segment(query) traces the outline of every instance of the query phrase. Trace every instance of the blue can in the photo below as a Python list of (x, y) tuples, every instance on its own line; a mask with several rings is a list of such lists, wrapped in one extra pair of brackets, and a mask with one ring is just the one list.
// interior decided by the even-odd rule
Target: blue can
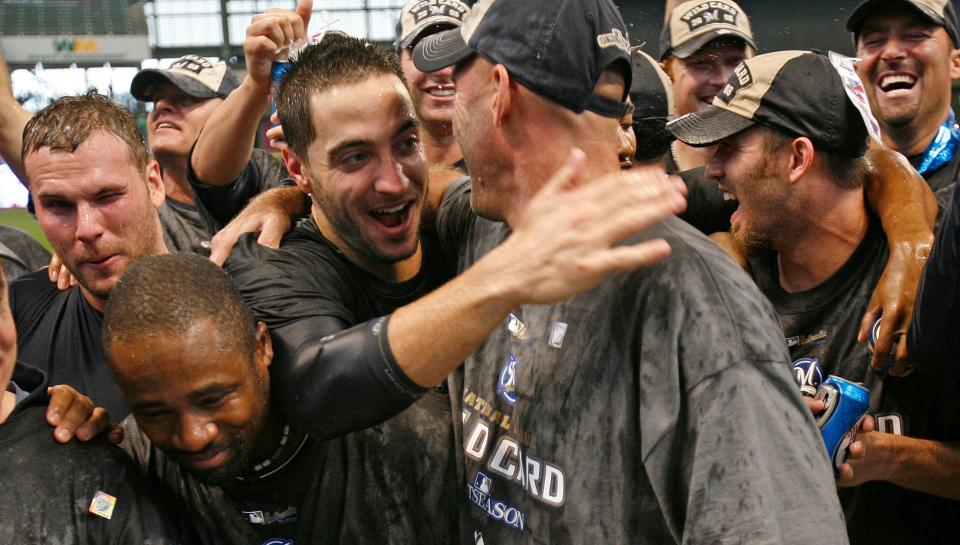
[(809, 397), (815, 397), (817, 390), (822, 382), (822, 372), (817, 358), (802, 358), (793, 362), (793, 366), (796, 378), (802, 394)]
[(848, 447), (855, 439), (869, 406), (869, 391), (860, 385), (830, 374), (817, 391), (816, 399), (824, 401), (826, 408), (817, 419), (828, 455), (833, 465), (835, 476), (839, 476), (838, 469), (846, 460)]

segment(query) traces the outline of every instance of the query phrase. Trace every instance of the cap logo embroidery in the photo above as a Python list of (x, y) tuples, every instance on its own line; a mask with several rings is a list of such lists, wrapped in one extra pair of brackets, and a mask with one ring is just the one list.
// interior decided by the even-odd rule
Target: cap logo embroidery
[(615, 28), (608, 33), (597, 36), (597, 43), (602, 48), (614, 47), (623, 50), (629, 54), (630, 48), (629, 42), (623, 32)]
[(173, 69), (177, 68), (187, 70), (198, 74), (205, 69), (213, 68), (213, 65), (205, 58), (193, 55), (188, 55), (171, 64), (170, 68)]
[(731, 79), (717, 96), (721, 100), (726, 104), (730, 103), (740, 89), (748, 86), (753, 83), (752, 75), (748, 67), (745, 63), (740, 63), (734, 71), (735, 80), (733, 77)]
[(702, 2), (685, 13), (679, 18), (688, 25), (689, 31), (693, 32), (707, 25), (714, 24), (728, 24), (736, 26), (739, 13), (735, 7), (725, 2), (719, 1)]
[(409, 10), (414, 17), (415, 23), (419, 23), (430, 17), (437, 16), (450, 16), (461, 20), (466, 12), (463, 8), (463, 4), (458, 0), (429, 0), (420, 3)]

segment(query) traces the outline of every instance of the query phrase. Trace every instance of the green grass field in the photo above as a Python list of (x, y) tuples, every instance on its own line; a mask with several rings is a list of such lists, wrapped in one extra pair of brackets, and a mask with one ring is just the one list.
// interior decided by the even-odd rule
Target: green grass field
[(0, 209), (0, 225), (6, 225), (18, 228), (30, 234), (44, 246), (49, 250), (51, 249), (49, 243), (43, 234), (35, 218), (25, 209)]

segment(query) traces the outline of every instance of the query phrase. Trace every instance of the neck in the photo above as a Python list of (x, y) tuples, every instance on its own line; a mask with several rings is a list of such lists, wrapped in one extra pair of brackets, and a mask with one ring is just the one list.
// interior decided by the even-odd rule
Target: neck
[(915, 156), (924, 152), (936, 136), (939, 129), (949, 116), (949, 109), (936, 117), (925, 121), (919, 118), (906, 125), (898, 126), (892, 126), (881, 123), (882, 137), (884, 144), (907, 157)]
[(161, 173), (165, 188), (166, 197), (182, 203), (191, 205), (194, 204), (194, 196), (187, 177), (187, 157), (178, 156), (174, 157), (164, 157), (162, 163)]
[(684, 171), (706, 165), (711, 159), (717, 146), (699, 147), (692, 147), (676, 139), (671, 145), (671, 149), (676, 163), (680, 171)]
[(792, 293), (808, 290), (821, 284), (834, 274), (845, 264), (864, 238), (869, 226), (869, 219), (861, 191), (846, 191), (841, 194), (825, 195), (814, 203), (805, 204), (803, 209), (817, 211), (792, 225), (785, 237), (785, 242), (774, 244), (778, 252), (780, 284), (785, 291)]
[(311, 214), (315, 223), (323, 236), (333, 243), (342, 254), (352, 263), (363, 270), (386, 282), (397, 283), (409, 280), (419, 273), (422, 263), (422, 244), (418, 243), (415, 253), (409, 257), (398, 261), (389, 262), (362, 254), (356, 251), (337, 234), (336, 230), (327, 220), (320, 210), (315, 198)]
[(452, 131), (452, 122), (425, 122), (421, 134), (421, 138), (424, 151), (428, 164), (432, 166), (450, 166), (461, 160), (463, 156)]
[(6, 422), (15, 407), (16, 401), (16, 395), (5, 390), (0, 393), (0, 423)]

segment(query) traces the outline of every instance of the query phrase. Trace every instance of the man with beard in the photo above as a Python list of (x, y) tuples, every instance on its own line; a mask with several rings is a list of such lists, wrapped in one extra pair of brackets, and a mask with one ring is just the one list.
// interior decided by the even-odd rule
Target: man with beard
[(191, 254), (174, 254), (141, 259), (116, 285), (105, 314), (104, 343), (117, 381), (134, 414), (124, 424), (126, 435), (124, 447), (139, 464), (155, 487), (172, 491), (197, 520), (198, 530), (218, 543), (311, 544), (421, 544), (413, 526), (410, 483), (368, 471), (383, 463), (367, 444), (345, 437), (324, 441), (307, 435), (301, 427), (293, 425), (270, 403), (283, 393), (271, 395), (270, 368), (273, 357), (269, 332), (264, 324), (256, 322), (226, 274), (208, 260)]
[(960, 382), (939, 380), (917, 373), (901, 376), (871, 370), (869, 347), (857, 341), (857, 327), (889, 254), (877, 221), (867, 211), (863, 191), (867, 129), (861, 114), (847, 97), (844, 82), (825, 55), (790, 50), (757, 57), (742, 64), (711, 108), (679, 119), (668, 126), (676, 136), (691, 145), (720, 145), (706, 172), (739, 200), (740, 206), (731, 219), (733, 238), (747, 257), (754, 280), (776, 307), (793, 360), (815, 357), (824, 372), (862, 383), (870, 392), (870, 419), (850, 448), (850, 461), (834, 460), (839, 469), (840, 492), (851, 543), (948, 543), (956, 540), (950, 524), (960, 513), (960, 430)]
[(58, 99), (32, 117), (25, 128), (22, 161), (31, 184), (38, 222), (48, 240), (79, 284), (62, 291), (49, 281), (46, 270), (26, 275), (10, 285), (10, 304), (17, 327), (19, 354), (24, 361), (46, 372), (52, 384), (69, 384), (119, 419), (129, 413), (106, 366), (101, 340), (102, 311), (116, 281), (128, 267), (142, 257), (166, 252), (157, 209), (164, 202), (164, 189), (157, 162), (148, 158), (147, 150), (131, 113), (103, 96), (92, 92), (83, 96)]

